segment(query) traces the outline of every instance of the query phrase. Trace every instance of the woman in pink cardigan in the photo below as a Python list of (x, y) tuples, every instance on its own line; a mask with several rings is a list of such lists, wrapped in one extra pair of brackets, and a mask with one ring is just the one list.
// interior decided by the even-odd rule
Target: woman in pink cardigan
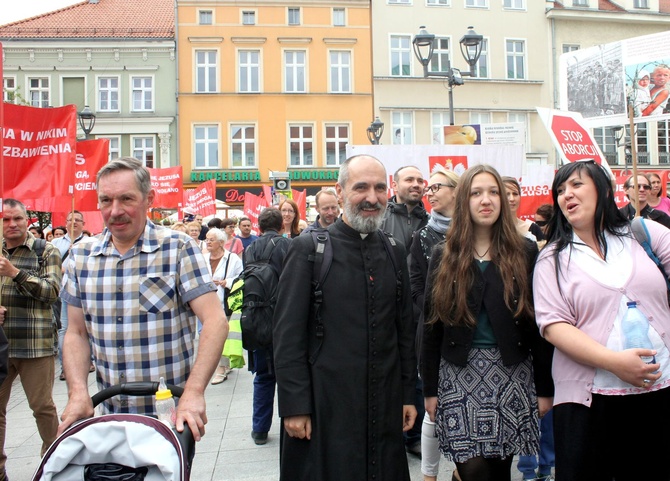
[[(557, 172), (551, 189), (556, 209), (549, 225), (548, 244), (541, 252), (535, 267), (533, 284), (536, 320), (543, 336), (556, 347), (553, 360), (554, 396), (554, 427), (557, 481), (603, 480), (670, 479), (670, 463), (664, 462), (661, 454), (670, 451), (670, 361), (668, 348), (670, 324), (666, 282), (660, 271), (631, 234), (628, 222), (617, 210), (609, 176), (601, 166), (590, 160), (565, 165)], [(654, 349), (624, 349), (621, 322), (628, 301), (636, 301), (639, 309), (650, 321), (649, 336)], [(670, 230), (652, 221), (646, 221), (653, 249), (666, 270), (670, 273)], [(645, 364), (641, 356), (655, 356), (655, 363)]]

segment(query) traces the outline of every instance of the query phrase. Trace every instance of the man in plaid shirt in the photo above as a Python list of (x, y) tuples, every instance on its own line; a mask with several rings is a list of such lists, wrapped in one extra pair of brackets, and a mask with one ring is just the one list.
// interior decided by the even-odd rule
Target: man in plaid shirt
[(55, 328), (52, 318), (52, 305), (58, 298), (61, 280), (61, 258), (58, 249), (46, 242), (40, 260), (35, 248), (36, 239), (28, 230), (28, 218), (25, 206), (15, 199), (4, 199), (3, 205), (4, 225), (4, 241), (0, 264), (0, 298), (6, 311), (3, 327), (9, 342), (9, 363), (8, 376), (0, 388), (0, 480), (6, 481), (4, 444), (6, 431), (6, 411), (13, 381), (18, 375), (36, 420), (38, 431), (42, 439), (42, 455), (56, 438), (58, 423), (57, 411), (52, 396), (55, 373), (54, 348)]
[[(179, 432), (187, 422), (197, 441), (204, 434), (206, 421), (204, 391), (219, 361), (228, 329), (227, 321), (203, 256), (193, 240), (182, 233), (154, 225), (145, 216), (154, 198), (149, 172), (136, 158), (121, 158), (106, 164), (97, 175), (97, 189), (100, 208), (106, 228), (101, 235), (78, 243), (72, 250), (66, 268), (67, 282), (61, 297), (68, 305), (69, 324), (64, 343), (64, 367), (67, 373), (69, 396), (59, 431), (63, 431), (75, 421), (94, 415), (87, 385), (90, 337), (97, 369), (98, 388), (103, 388), (123, 382), (157, 380), (161, 376), (169, 383), (184, 386), (184, 393), (178, 402), (176, 427)], [(155, 414), (153, 397), (133, 397), (119, 396), (105, 403), (103, 411)], [(196, 317), (203, 323), (197, 357), (193, 359)]]

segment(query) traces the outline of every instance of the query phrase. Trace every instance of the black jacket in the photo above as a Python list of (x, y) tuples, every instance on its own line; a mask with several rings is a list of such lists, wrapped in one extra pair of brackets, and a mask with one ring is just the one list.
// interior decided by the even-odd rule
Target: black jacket
[[(661, 224), (670, 229), (670, 216), (659, 210), (653, 209), (648, 204), (640, 211), (641, 217), (655, 221)], [(630, 221), (635, 217), (635, 209), (630, 203), (625, 206), (619, 209)]]
[[(551, 361), (554, 347), (541, 337), (536, 324), (533, 318), (514, 318), (512, 311), (504, 303), (504, 288), (498, 267), (492, 263), (482, 273), (473, 259), (472, 264), (474, 283), (467, 296), (468, 307), (476, 318), (484, 304), (498, 344), (504, 365), (509, 366), (525, 360), (532, 352), (537, 395), (543, 397), (553, 396), (553, 381), (551, 375)], [(424, 324), (423, 345), (421, 372), (424, 385), (424, 396), (429, 397), (436, 396), (437, 392), (440, 358), (459, 366), (466, 365), (475, 332), (474, 328), (463, 326), (448, 326), (441, 322), (431, 324)], [(424, 311), (426, 319), (430, 319), (432, 312), (432, 276), (439, 266), (444, 244), (439, 244), (434, 250), (429, 266), (426, 286)], [(529, 282), (532, 286), (532, 273), (537, 253), (537, 244), (527, 240), (527, 250)]]
[(382, 226), (382, 231), (392, 234), (394, 238), (400, 240), (405, 246), (409, 253), (414, 232), (425, 226), (429, 218), (422, 201), (409, 212), (405, 204), (398, 203), (394, 195), (388, 202)]

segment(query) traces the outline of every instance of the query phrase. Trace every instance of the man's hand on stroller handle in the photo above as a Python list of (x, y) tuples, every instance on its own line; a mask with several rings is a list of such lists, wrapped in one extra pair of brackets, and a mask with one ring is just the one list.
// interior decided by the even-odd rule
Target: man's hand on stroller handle
[(205, 432), (205, 424), (207, 423), (206, 408), (206, 404), (204, 394), (192, 389), (186, 387), (183, 394), (180, 398), (177, 407), (176, 426), (177, 432), (182, 432), (184, 428), (184, 423), (188, 424), (192, 432), (195, 441), (200, 441)]
[(89, 418), (94, 415), (94, 408), (90, 397), (87, 391), (82, 392), (74, 390), (71, 386), (68, 402), (61, 416), (61, 422), (58, 428), (57, 436), (59, 436), (74, 423), (79, 420)]

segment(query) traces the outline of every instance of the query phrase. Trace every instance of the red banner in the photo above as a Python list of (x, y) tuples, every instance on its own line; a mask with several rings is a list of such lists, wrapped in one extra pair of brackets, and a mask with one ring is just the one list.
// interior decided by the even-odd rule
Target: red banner
[(299, 211), (300, 215), (300, 219), (307, 219), (306, 212), (306, 190), (298, 191), (292, 188), (292, 199), (298, 206)]
[(265, 198), (246, 192), (244, 198), (244, 205), (243, 209), (244, 215), (251, 219), (252, 227), (255, 231), (260, 232), (258, 224), (258, 218), (261, 211), (270, 205)]
[(203, 217), (216, 214), (216, 181), (213, 179), (202, 183), (195, 189), (189, 189), (184, 192), (183, 201), (185, 208), (189, 208), (198, 214), (202, 215)]
[[(96, 178), (98, 171), (108, 162), (109, 143), (109, 139), (98, 139), (96, 140), (81, 141), (76, 143), (76, 157), (73, 175), (70, 184), (74, 190), (74, 209), (81, 211), (93, 211), (98, 209), (96, 182)], [(60, 212), (70, 212), (72, 209), (72, 199), (65, 203), (59, 203), (54, 207), (53, 211)]]
[(4, 103), (4, 126), (3, 130), (4, 144), (2, 151), (3, 189), (2, 198), (14, 198), (23, 202), (30, 210), (49, 212), (59, 203), (67, 200), (75, 159), (75, 152), (77, 113), (75, 105), (53, 108), (37, 108)]
[(183, 185), (183, 181), (182, 166), (156, 169), (149, 168), (151, 179), (151, 185), (155, 192), (155, 196), (152, 207), (159, 208), (175, 208), (180, 209), (184, 198)]
[[(4, 137), (2, 133), (4, 129), (4, 98), (0, 99), (0, 153), (4, 152)], [(2, 198), (4, 193), (0, 192), (0, 219), (4, 218), (3, 217), (3, 205)], [(0, 163), (0, 187), (4, 185), (2, 165)], [(3, 79), (3, 87), (4, 85), (3, 63), (4, 62), (0, 61), (0, 79)], [(1, 41), (0, 43), (0, 59), (4, 59), (3, 53), (3, 49)]]

